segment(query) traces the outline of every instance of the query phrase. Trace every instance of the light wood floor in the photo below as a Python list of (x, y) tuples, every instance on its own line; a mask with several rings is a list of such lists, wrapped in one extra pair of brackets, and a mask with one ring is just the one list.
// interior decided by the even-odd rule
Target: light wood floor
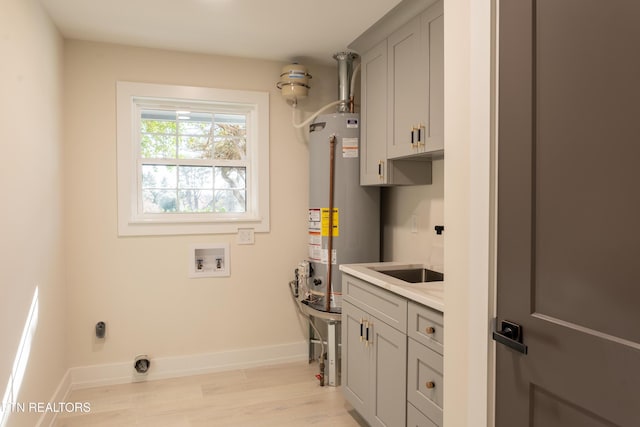
[(287, 364), (171, 379), (101, 387), (73, 391), (66, 402), (89, 402), (92, 410), (87, 414), (69, 413), (59, 414), (55, 427), (125, 427), (129, 426), (164, 427), (235, 426), (260, 427), (310, 426), (353, 427), (365, 425), (352, 410), (343, 397), (341, 387), (320, 387), (315, 375), (318, 371), (317, 363), (296, 362)]

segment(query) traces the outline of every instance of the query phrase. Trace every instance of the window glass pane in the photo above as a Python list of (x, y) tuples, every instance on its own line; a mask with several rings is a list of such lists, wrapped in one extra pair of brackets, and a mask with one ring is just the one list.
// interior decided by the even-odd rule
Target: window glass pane
[(215, 138), (215, 158), (231, 160), (237, 160), (246, 158), (246, 115), (215, 114), (215, 126), (214, 130)]
[(157, 189), (150, 189), (142, 191), (143, 199), (143, 213), (158, 213), (175, 212), (177, 208), (176, 190), (169, 191)]
[(156, 134), (142, 134), (141, 143), (141, 158), (148, 158), (158, 159), (169, 158), (176, 158), (176, 136), (171, 136)]
[[(216, 160), (247, 160), (246, 136), (247, 114), (220, 114), (174, 110), (146, 109), (141, 111), (140, 124), (141, 137), (140, 150), (141, 158), (156, 159), (187, 159), (208, 160), (212, 162)], [(170, 165), (142, 164), (142, 201), (144, 213), (165, 213), (169, 212), (188, 213), (210, 212), (229, 213), (246, 213), (246, 167), (211, 166), (191, 165), (186, 166)]]
[(176, 166), (168, 165), (142, 165), (142, 189), (155, 188), (163, 188), (161, 189), (171, 188), (175, 189), (177, 185)]
[(208, 212), (212, 211), (213, 190), (191, 189), (179, 191), (179, 202), (180, 212), (187, 213)]
[(186, 135), (207, 136), (211, 131), (212, 119), (213, 115), (210, 113), (199, 113), (183, 111), (178, 111), (178, 130), (181, 135)]
[(179, 185), (180, 189), (192, 188), (193, 189), (213, 189), (213, 167), (185, 166), (181, 166), (179, 169)]
[(167, 110), (142, 110), (140, 123), (141, 141), (141, 158), (175, 158), (176, 154), (176, 115), (175, 111)]
[(215, 167), (215, 189), (245, 189), (246, 168), (242, 167)]
[(246, 160), (246, 138), (228, 137), (216, 137), (214, 148), (216, 159), (231, 160)]
[(241, 136), (246, 136), (246, 115), (230, 114), (215, 114), (215, 136), (224, 136), (228, 135)]
[(176, 110), (141, 110), (141, 132), (147, 133), (168, 134), (175, 134), (177, 129), (176, 120)]
[(207, 137), (188, 136), (179, 137), (179, 158), (184, 159), (212, 159), (212, 147), (211, 140)]
[(246, 193), (245, 189), (246, 173), (246, 168), (238, 167), (215, 167), (215, 212), (232, 212), (239, 213), (246, 212)]
[(224, 212), (241, 213), (246, 212), (246, 194), (245, 190), (216, 190), (215, 195), (215, 212)]

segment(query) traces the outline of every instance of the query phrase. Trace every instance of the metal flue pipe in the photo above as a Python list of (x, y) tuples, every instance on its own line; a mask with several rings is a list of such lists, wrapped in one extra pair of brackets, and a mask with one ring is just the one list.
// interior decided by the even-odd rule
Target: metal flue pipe
[(339, 52), (333, 56), (338, 62), (339, 95), (339, 100), (341, 101), (338, 106), (338, 112), (350, 112), (349, 104), (351, 93), (351, 80), (353, 73), (353, 60), (359, 57), (358, 55), (352, 52)]

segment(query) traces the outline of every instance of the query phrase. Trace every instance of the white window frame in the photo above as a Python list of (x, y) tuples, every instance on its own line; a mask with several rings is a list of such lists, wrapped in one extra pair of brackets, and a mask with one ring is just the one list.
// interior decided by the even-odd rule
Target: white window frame
[[(118, 232), (120, 236), (153, 235), (211, 234), (236, 233), (239, 228), (251, 228), (258, 232), (268, 232), (270, 228), (269, 217), (269, 92), (248, 91), (117, 81), (117, 171), (118, 203)], [(191, 213), (145, 214), (141, 212), (140, 190), (139, 155), (140, 146), (139, 135), (140, 106), (159, 105), (163, 102), (173, 106), (194, 106), (213, 103), (228, 105), (230, 110), (237, 109), (247, 112), (247, 149), (248, 165), (246, 178), (247, 210), (243, 213)]]

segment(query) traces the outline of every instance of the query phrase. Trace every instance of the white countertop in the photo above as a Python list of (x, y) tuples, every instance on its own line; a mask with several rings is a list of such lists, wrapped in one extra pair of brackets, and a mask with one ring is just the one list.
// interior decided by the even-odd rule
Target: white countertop
[(408, 284), (405, 282), (380, 272), (386, 269), (391, 270), (403, 268), (429, 268), (437, 272), (437, 270), (423, 264), (415, 264), (396, 262), (381, 262), (377, 263), (349, 264), (340, 265), (340, 270), (348, 274), (407, 298), (408, 299), (440, 311), (444, 313), (444, 281)]

